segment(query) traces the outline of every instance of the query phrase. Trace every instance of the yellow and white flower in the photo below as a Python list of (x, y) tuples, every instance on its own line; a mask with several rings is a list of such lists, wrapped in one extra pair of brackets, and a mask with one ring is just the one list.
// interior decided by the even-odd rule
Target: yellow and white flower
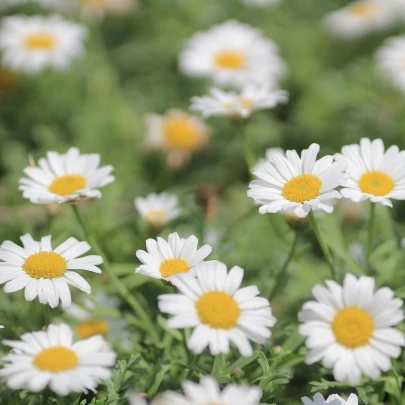
[(21, 237), (23, 248), (10, 241), (3, 242), (0, 247), (0, 284), (5, 284), (4, 289), (5, 293), (12, 293), (24, 289), (25, 300), (31, 301), (38, 297), (40, 303), (54, 308), (58, 306), (60, 301), (64, 309), (71, 305), (71, 297), (69, 286), (73, 286), (89, 294), (92, 290), (88, 282), (75, 270), (83, 270), (101, 274), (101, 270), (97, 266), (103, 262), (101, 256), (92, 255), (79, 257), (91, 249), (90, 245), (86, 242), (80, 242), (74, 238), (70, 238), (52, 250), (51, 236), (42, 237), (40, 242), (35, 241), (27, 234)]
[(326, 400), (321, 393), (317, 393), (312, 400), (307, 397), (302, 398), (302, 401), (304, 405), (358, 405), (358, 399), (357, 395), (353, 394), (350, 394), (349, 398), (345, 401), (343, 398), (336, 394), (330, 395)]
[(39, 331), (22, 335), (20, 340), (14, 341), (6, 340), (2, 342), (13, 349), (12, 353), (1, 359), (6, 363), (0, 371), (0, 376), (6, 383), (9, 388), (14, 390), (21, 389), (26, 389), (32, 392), (39, 392), (48, 387), (58, 395), (65, 396), (71, 393), (77, 393), (95, 391), (101, 380), (109, 379), (112, 374), (111, 367), (115, 364), (116, 354), (110, 350), (101, 336), (97, 336), (77, 342), (73, 342), (71, 327), (65, 324), (49, 325), (47, 331)]
[(37, 16), (30, 17), (26, 16), (14, 16), (3, 18), (0, 27), (0, 50), (2, 54), (2, 64), (12, 70), (25, 72), (31, 74), (39, 73), (49, 67), (58, 70), (62, 70), (68, 68), (73, 60), (84, 55), (84, 41), (87, 35), (87, 28), (76, 23), (68, 21), (57, 15), (47, 17)]
[(175, 275), (182, 273), (195, 273), (195, 267), (205, 259), (212, 251), (212, 246), (205, 245), (198, 249), (198, 239), (193, 235), (186, 239), (180, 238), (178, 233), (171, 233), (168, 237), (168, 242), (159, 236), (156, 242), (153, 238), (146, 241), (146, 247), (147, 251), (139, 250), (135, 253), (137, 257), (143, 264), (137, 268), (136, 273), (159, 279), (170, 280)]
[(319, 144), (312, 144), (309, 148), (303, 151), (300, 158), (295, 150), (286, 151), (286, 157), (280, 152), (273, 153), (264, 165), (253, 173), (259, 179), (251, 182), (248, 194), (257, 204), (261, 205), (259, 210), (261, 214), (292, 211), (299, 217), (306, 217), (311, 210), (322, 211), (329, 213), (334, 211), (333, 200), (341, 198), (341, 194), (336, 190), (348, 177), (344, 172), (347, 166), (344, 162), (333, 162), (333, 157), (328, 155), (316, 161), (319, 150)]
[(47, 152), (47, 158), (38, 159), (39, 167), (26, 167), (23, 172), (30, 178), (21, 178), (19, 189), (23, 191), (23, 196), (34, 203), (41, 204), (48, 204), (54, 202), (60, 203), (69, 202), (75, 202), (80, 199), (101, 198), (101, 193), (98, 189), (116, 180), (111, 174), (113, 167), (109, 166), (99, 167), (100, 161), (100, 154), (81, 154), (77, 148), (70, 148), (66, 154), (60, 154), (56, 152)]
[(212, 355), (217, 355), (221, 353), (229, 353), (231, 342), (236, 345), (242, 356), (251, 356), (253, 351), (249, 340), (262, 344), (267, 343), (271, 336), (270, 328), (276, 323), (276, 318), (272, 314), (269, 300), (258, 296), (260, 292), (256, 286), (240, 288), (244, 274), (243, 269), (237, 266), (233, 267), (228, 273), (225, 265), (216, 261), (210, 261), (196, 267), (196, 278), (191, 274), (180, 274), (171, 278), (171, 282), (178, 288), (180, 294), (167, 294), (159, 296), (159, 308), (161, 312), (168, 313), (174, 316), (167, 321), (167, 327), (176, 329), (195, 328), (187, 342), (188, 347), (194, 354), (200, 354), (208, 345)]
[(316, 301), (306, 302), (298, 316), (301, 323), (299, 331), (306, 339), (306, 345), (309, 350), (306, 360), (306, 364), (312, 364), (321, 360), (326, 368), (332, 368), (335, 380), (341, 382), (347, 380), (353, 385), (359, 385), (363, 374), (372, 379), (378, 379), (382, 371), (386, 372), (391, 369), (391, 358), (398, 358), (401, 353), (401, 346), (405, 346), (405, 336), (393, 327), (404, 319), (403, 307), (403, 300), (395, 298), (392, 290), (386, 287), (375, 290), (375, 280), (370, 277), (357, 277), (347, 273), (342, 286), (333, 281), (326, 281), (327, 288), (320, 285), (315, 286), (312, 291)]
[(209, 77), (219, 86), (231, 86), (239, 88), (250, 82), (259, 83), (267, 82), (274, 84), (285, 74), (286, 68), (278, 53), (278, 49), (273, 41), (262, 36), (260, 31), (246, 24), (231, 20), (219, 25), (215, 26), (206, 32), (197, 32), (187, 43), (179, 58), (180, 69), (185, 75), (196, 77)]
[(367, 138), (362, 138), (359, 145), (350, 145), (342, 147), (342, 153), (335, 156), (337, 161), (348, 165), (347, 172), (350, 176), (347, 181), (343, 186), (341, 193), (344, 197), (350, 199), (355, 202), (369, 200), (374, 203), (378, 203), (392, 207), (391, 199), (405, 200), (405, 151), (400, 151), (397, 146), (392, 146), (385, 151), (383, 141), (380, 139), (371, 140)]

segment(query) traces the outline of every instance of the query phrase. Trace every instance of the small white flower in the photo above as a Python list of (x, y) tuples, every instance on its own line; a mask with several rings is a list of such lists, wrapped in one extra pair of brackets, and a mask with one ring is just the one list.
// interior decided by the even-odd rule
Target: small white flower
[(14, 16), (3, 18), (1, 22), (0, 31), (0, 50), (2, 53), (2, 61), (3, 65), (13, 70), (25, 72), (31, 74), (39, 73), (49, 67), (59, 70), (65, 69), (71, 64), (72, 60), (84, 55), (84, 47), (83, 43), (87, 35), (87, 29), (79, 24), (65, 20), (60, 16), (54, 15), (49, 17), (35, 16), (31, 17), (23, 16)]
[(347, 400), (344, 400), (343, 398), (336, 394), (331, 395), (326, 399), (319, 393), (317, 393), (312, 400), (306, 397), (302, 398), (302, 402), (306, 405), (358, 405), (358, 398), (355, 394), (351, 394)]
[(200, 354), (208, 345), (212, 355), (217, 355), (221, 353), (229, 353), (231, 342), (235, 344), (243, 356), (250, 356), (253, 352), (249, 339), (257, 343), (265, 344), (271, 336), (270, 328), (276, 323), (276, 318), (273, 317), (269, 301), (264, 298), (258, 296), (260, 292), (256, 286), (240, 288), (243, 278), (244, 272), (242, 268), (235, 266), (228, 273), (225, 265), (216, 261), (211, 261), (198, 266), (196, 272), (197, 278), (190, 274), (183, 274), (172, 277), (171, 281), (179, 290), (181, 294), (167, 294), (159, 296), (159, 311), (173, 315), (167, 322), (168, 328), (195, 328), (187, 342), (188, 347), (194, 354)]
[(264, 165), (253, 173), (259, 179), (251, 182), (248, 194), (256, 203), (261, 205), (259, 210), (260, 214), (282, 212), (293, 210), (296, 216), (303, 218), (312, 210), (319, 210), (329, 213), (334, 211), (333, 200), (341, 198), (341, 194), (336, 190), (348, 177), (344, 172), (346, 164), (338, 162), (333, 162), (333, 157), (328, 155), (316, 161), (319, 150), (319, 144), (312, 144), (309, 148), (303, 151), (300, 158), (295, 150), (286, 152), (286, 157), (280, 152), (273, 153)]
[(156, 241), (153, 239), (147, 239), (146, 244), (147, 252), (142, 250), (137, 250), (136, 255), (143, 264), (137, 268), (136, 272), (147, 276), (159, 279), (170, 280), (172, 276), (181, 273), (195, 273), (195, 266), (203, 261), (212, 251), (212, 246), (205, 245), (198, 249), (198, 239), (193, 235), (186, 239), (180, 238), (178, 233), (171, 233), (168, 237), (168, 242), (159, 236)]
[(80, 242), (74, 238), (70, 238), (53, 250), (51, 244), (51, 236), (43, 237), (40, 242), (34, 241), (28, 233), (21, 237), (23, 248), (10, 241), (3, 242), (0, 247), (0, 272), (0, 284), (5, 284), (4, 289), (5, 293), (12, 293), (24, 289), (25, 300), (31, 301), (38, 297), (41, 304), (48, 304), (53, 308), (57, 307), (61, 300), (62, 307), (67, 309), (71, 304), (71, 297), (69, 286), (73, 286), (89, 294), (92, 289), (86, 280), (75, 271), (82, 270), (98, 273), (102, 272), (97, 266), (103, 262), (101, 256), (92, 255), (83, 257), (78, 257), (92, 249), (87, 242)]
[(404, 314), (402, 309), (403, 303), (402, 299), (395, 298), (392, 290), (386, 287), (375, 290), (375, 280), (370, 277), (357, 277), (347, 273), (342, 287), (334, 281), (326, 280), (327, 289), (320, 285), (315, 286), (312, 291), (316, 301), (310, 301), (305, 303), (302, 310), (298, 315), (300, 323), (299, 332), (306, 337), (306, 345), (309, 350), (306, 360), (307, 365), (322, 360), (324, 367), (332, 368), (335, 380), (341, 382), (347, 380), (353, 385), (359, 385), (363, 374), (372, 379), (378, 379), (381, 375), (381, 371), (385, 372), (391, 369), (391, 358), (398, 358), (401, 353), (401, 346), (405, 346), (405, 340), (404, 335), (393, 327), (404, 319)]
[(23, 172), (30, 178), (21, 178), (19, 189), (23, 191), (23, 196), (32, 202), (40, 204), (74, 202), (81, 198), (101, 198), (101, 193), (98, 189), (114, 181), (116, 179), (110, 174), (113, 170), (112, 166), (106, 166), (99, 168), (100, 158), (100, 154), (84, 154), (80, 155), (80, 151), (76, 148), (70, 148), (66, 154), (59, 154), (56, 152), (47, 152), (47, 158), (43, 158), (38, 161), (39, 167), (26, 167)]
[(280, 0), (242, 0), (242, 3), (246, 5), (251, 6), (263, 7), (271, 5), (271, 6), (280, 3)]
[(405, 200), (405, 151), (399, 151), (398, 146), (392, 146), (385, 151), (383, 141), (380, 139), (371, 140), (367, 138), (362, 138), (359, 145), (355, 144), (342, 147), (342, 153), (335, 156), (336, 161), (349, 165), (346, 171), (350, 176), (343, 186), (341, 192), (342, 196), (356, 202), (364, 201), (369, 199), (372, 203), (378, 203), (392, 207), (391, 199)]
[(268, 148), (265, 152), (265, 158), (263, 159), (264, 158), (259, 159), (257, 163), (251, 170), (252, 174), (253, 173), (257, 171), (264, 170), (264, 165), (266, 162), (271, 160), (274, 153), (281, 153), (284, 157), (285, 155), (285, 151), (281, 148)]
[(267, 82), (274, 84), (285, 74), (286, 69), (284, 63), (278, 54), (278, 49), (273, 41), (262, 36), (260, 31), (246, 24), (231, 20), (219, 25), (215, 26), (206, 32), (197, 32), (187, 43), (179, 58), (179, 65), (182, 72), (188, 76), (199, 77), (209, 77), (219, 86), (232, 86), (239, 88), (250, 82), (260, 83)]
[(72, 337), (72, 332), (69, 326), (65, 324), (50, 325), (47, 330), (24, 334), (19, 341), (4, 340), (3, 344), (11, 347), (14, 351), (1, 359), (7, 363), (0, 371), (0, 375), (10, 389), (26, 389), (32, 392), (39, 392), (48, 387), (58, 395), (65, 396), (71, 393), (86, 393), (90, 390), (95, 391), (101, 380), (109, 379), (112, 374), (111, 367), (115, 364), (116, 354), (110, 350), (101, 336), (97, 336), (74, 343)]
[(231, 91), (228, 92), (218, 88), (211, 88), (210, 95), (201, 97), (193, 97), (191, 100), (192, 104), (190, 110), (202, 113), (203, 117), (219, 115), (231, 117), (239, 117), (245, 119), (252, 115), (255, 111), (274, 108), (278, 103), (284, 103), (288, 101), (288, 92), (281, 90), (274, 90), (273, 87), (267, 84), (263, 85), (248, 84), (243, 86), (242, 90), (238, 93)]

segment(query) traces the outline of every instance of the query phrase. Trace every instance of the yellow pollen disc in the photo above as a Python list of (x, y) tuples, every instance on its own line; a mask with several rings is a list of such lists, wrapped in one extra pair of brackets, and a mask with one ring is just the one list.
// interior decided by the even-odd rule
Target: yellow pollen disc
[(240, 69), (244, 66), (246, 57), (242, 52), (231, 50), (222, 50), (224, 51), (217, 52), (214, 57), (217, 67), (225, 69), (235, 70)]
[(151, 211), (146, 214), (146, 219), (148, 223), (155, 227), (163, 227), (167, 222), (167, 216), (166, 212), (162, 211)]
[(391, 192), (394, 188), (394, 182), (391, 177), (386, 174), (382, 172), (376, 171), (371, 171), (363, 174), (359, 181), (359, 187), (361, 191), (365, 193), (370, 194), (377, 196), (384, 196)]
[(360, 17), (370, 17), (381, 9), (381, 7), (375, 4), (364, 2), (365, 3), (356, 4), (349, 8), (350, 13)]
[(67, 263), (65, 259), (60, 255), (56, 253), (52, 252), (41, 252), (32, 255), (28, 257), (22, 267), (23, 270), (31, 277), (37, 279), (43, 278), (48, 279), (58, 278), (62, 276), (67, 269)]
[(25, 44), (28, 49), (33, 50), (50, 50), (54, 48), (55, 44), (55, 39), (52, 35), (45, 33), (35, 33), (37, 34), (32, 34), (28, 35), (25, 39)]
[(48, 189), (51, 192), (60, 196), (67, 196), (85, 188), (87, 184), (86, 180), (83, 176), (79, 175), (66, 175), (57, 178), (52, 182)]
[(241, 104), (243, 108), (251, 108), (252, 104), (252, 99), (246, 98), (242, 98), (240, 101)]
[(216, 329), (231, 329), (236, 326), (240, 315), (240, 310), (236, 301), (228, 294), (221, 292), (207, 292), (196, 302), (196, 309), (199, 317), (202, 323), (210, 326)]
[(81, 338), (84, 339), (97, 335), (107, 336), (110, 330), (109, 326), (105, 321), (94, 319), (81, 323), (76, 327), (76, 331)]
[(38, 369), (42, 371), (49, 371), (47, 372), (57, 373), (72, 369), (74, 369), (78, 364), (79, 360), (76, 354), (71, 350), (67, 348), (60, 346), (50, 348), (46, 349), (41, 352), (35, 357), (33, 361), (33, 365)]
[(189, 270), (189, 266), (187, 262), (185, 260), (181, 259), (168, 259), (161, 263), (160, 267), (160, 271), (162, 278), (166, 278), (180, 273), (187, 273)]
[(177, 116), (166, 119), (163, 129), (165, 138), (170, 145), (175, 148), (186, 151), (191, 151), (195, 150), (199, 147), (200, 141), (201, 136), (200, 131), (192, 121), (188, 117), (180, 116)]
[(319, 196), (320, 190), (322, 186), (322, 181), (317, 177), (311, 174), (303, 174), (295, 177), (288, 181), (284, 186), (282, 192), (282, 196), (286, 199), (293, 202), (300, 203), (311, 200)]
[(374, 321), (368, 313), (362, 309), (354, 307), (348, 307), (338, 312), (335, 317), (332, 323), (332, 329), (337, 341), (342, 345), (351, 349), (366, 345), (369, 341), (374, 331)]

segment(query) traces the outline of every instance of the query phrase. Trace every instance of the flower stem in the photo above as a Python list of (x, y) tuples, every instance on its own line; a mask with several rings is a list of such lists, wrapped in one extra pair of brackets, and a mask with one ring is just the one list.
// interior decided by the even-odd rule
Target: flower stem
[(367, 245), (366, 250), (366, 270), (367, 274), (371, 274), (371, 267), (370, 258), (372, 250), (373, 244), (374, 235), (375, 215), (375, 204), (371, 202), (370, 203), (370, 211), (368, 227)]
[(44, 323), (44, 326), (47, 328), (51, 323), (52, 319), (49, 305), (47, 304), (45, 305), (43, 305)]
[(237, 130), (240, 134), (241, 139), (243, 143), (244, 155), (246, 163), (250, 175), (250, 170), (253, 168), (256, 163), (256, 159), (252, 149), (250, 140), (248, 134), (246, 130), (246, 120), (244, 120), (240, 119), (240, 120), (235, 121), (235, 127), (237, 127)]
[(187, 373), (185, 379), (189, 379), (192, 375), (194, 370), (193, 371), (193, 366), (196, 366), (201, 356), (202, 355), (194, 355), (194, 356), (189, 366), (188, 372)]
[(220, 376), (222, 371), (222, 354), (220, 354), (215, 357), (213, 367), (211, 373), (212, 376), (216, 378)]

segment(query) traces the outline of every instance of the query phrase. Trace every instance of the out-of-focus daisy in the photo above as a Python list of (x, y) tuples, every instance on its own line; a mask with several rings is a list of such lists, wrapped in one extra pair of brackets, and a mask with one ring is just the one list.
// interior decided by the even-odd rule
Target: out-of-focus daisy
[(367, 138), (362, 138), (359, 145), (355, 144), (342, 147), (342, 153), (335, 156), (335, 159), (343, 164), (347, 164), (347, 172), (350, 176), (347, 181), (343, 186), (341, 193), (343, 197), (348, 198), (355, 202), (367, 200), (376, 203), (380, 203), (387, 206), (392, 206), (391, 199), (405, 200), (405, 151), (399, 151), (398, 146), (392, 146), (385, 151), (383, 141), (380, 139), (371, 140)]
[(326, 400), (321, 393), (317, 393), (312, 400), (307, 397), (302, 398), (302, 402), (306, 405), (358, 405), (358, 397), (354, 394), (350, 394), (349, 398), (345, 401), (343, 398), (336, 394), (330, 395)]
[(146, 146), (157, 149), (163, 150), (167, 155), (167, 165), (171, 168), (177, 168), (182, 166), (191, 158), (192, 154), (201, 150), (207, 145), (212, 132), (211, 127), (207, 125), (198, 117), (179, 110), (170, 110), (165, 115), (149, 114), (146, 118), (147, 131), (146, 138)]
[(26, 167), (23, 172), (30, 178), (21, 178), (19, 189), (23, 191), (23, 196), (34, 203), (42, 204), (71, 202), (75, 202), (80, 199), (101, 198), (101, 193), (98, 189), (116, 180), (111, 174), (113, 167), (109, 166), (99, 167), (100, 161), (100, 154), (81, 154), (77, 148), (70, 148), (66, 154), (60, 154), (56, 152), (47, 152), (47, 158), (38, 159), (39, 167)]
[(201, 77), (210, 77), (218, 86), (234, 86), (238, 88), (250, 82), (261, 83), (265, 82), (276, 83), (284, 74), (286, 69), (284, 63), (278, 54), (278, 49), (273, 41), (262, 36), (260, 31), (250, 26), (236, 21), (231, 20), (216, 26), (205, 32), (197, 32), (187, 43), (179, 58), (179, 65), (182, 72), (188, 76)]
[(51, 236), (42, 237), (40, 242), (34, 241), (28, 233), (21, 237), (23, 248), (10, 241), (3, 242), (0, 247), (0, 272), (0, 284), (5, 284), (4, 289), (5, 293), (12, 293), (24, 289), (25, 300), (32, 301), (37, 297), (42, 304), (48, 304), (53, 308), (58, 307), (59, 301), (65, 309), (71, 305), (71, 297), (69, 286), (73, 286), (89, 294), (91, 292), (91, 288), (87, 281), (74, 270), (83, 270), (98, 273), (102, 272), (97, 266), (103, 262), (102, 256), (91, 255), (83, 257), (78, 257), (92, 249), (87, 242), (80, 242), (74, 238), (70, 238), (54, 249), (51, 244)]
[(270, 328), (276, 323), (268, 300), (258, 296), (260, 292), (256, 286), (240, 288), (243, 278), (244, 272), (242, 268), (235, 266), (228, 273), (225, 265), (219, 262), (211, 261), (197, 266), (196, 278), (191, 274), (183, 274), (172, 277), (171, 281), (179, 290), (181, 294), (167, 294), (159, 296), (159, 311), (173, 315), (167, 322), (168, 328), (195, 328), (187, 342), (188, 348), (196, 354), (200, 354), (208, 345), (212, 355), (230, 352), (230, 342), (235, 344), (243, 356), (250, 356), (253, 352), (249, 339), (257, 343), (265, 344), (271, 336)]
[(310, 301), (304, 304), (302, 311), (298, 315), (301, 324), (299, 328), (300, 333), (306, 337), (306, 345), (309, 350), (306, 360), (307, 365), (321, 360), (326, 368), (333, 368), (333, 374), (336, 381), (343, 381), (347, 380), (354, 385), (359, 385), (363, 374), (372, 379), (378, 379), (383, 371), (391, 370), (391, 358), (399, 358), (401, 351), (401, 346), (405, 346), (405, 340), (404, 335), (393, 327), (404, 319), (403, 307), (403, 300), (395, 298), (392, 290), (386, 287), (375, 290), (375, 280), (370, 277), (362, 277), (358, 279), (349, 273), (345, 278), (342, 286), (333, 281), (326, 281), (327, 288), (320, 285), (315, 286), (312, 291), (316, 301)]
[(255, 111), (274, 108), (278, 103), (284, 103), (288, 101), (288, 92), (281, 90), (276, 90), (271, 86), (266, 84), (264, 85), (248, 84), (243, 86), (242, 90), (238, 93), (231, 91), (227, 91), (217, 88), (212, 88), (209, 95), (201, 97), (193, 97), (191, 100), (192, 104), (190, 110), (202, 113), (202, 117), (207, 117), (217, 115), (232, 117), (239, 117), (245, 119), (252, 115)]
[(280, 152), (273, 153), (268, 161), (258, 170), (253, 173), (259, 180), (251, 181), (248, 195), (257, 203), (261, 205), (259, 210), (260, 214), (281, 212), (293, 210), (296, 216), (303, 218), (312, 210), (318, 210), (331, 213), (334, 208), (332, 203), (333, 199), (340, 199), (341, 195), (336, 189), (348, 178), (344, 171), (347, 165), (339, 162), (333, 162), (333, 156), (326, 156), (316, 161), (319, 150), (319, 144), (312, 144), (309, 148), (303, 151), (300, 158), (295, 150), (286, 152), (286, 157)]
[(1, 22), (0, 31), (0, 50), (2, 53), (2, 61), (3, 65), (13, 70), (25, 72), (31, 74), (39, 73), (49, 67), (59, 70), (65, 69), (71, 64), (72, 60), (84, 55), (84, 47), (83, 43), (87, 35), (87, 29), (79, 24), (65, 20), (60, 16), (54, 15), (49, 17), (35, 16), (31, 17), (25, 16), (13, 16), (4, 18)]
[(138, 197), (133, 201), (138, 212), (153, 229), (160, 229), (166, 226), (171, 221), (179, 216), (181, 211), (178, 207), (178, 199), (176, 196), (165, 193), (158, 194), (151, 193), (146, 198)]
[(167, 280), (171, 280), (172, 276), (182, 273), (194, 273), (196, 265), (200, 263), (213, 251), (211, 246), (205, 245), (198, 249), (198, 239), (193, 235), (186, 239), (180, 238), (178, 233), (171, 233), (168, 237), (168, 242), (159, 236), (156, 242), (153, 238), (146, 241), (146, 247), (147, 251), (139, 250), (135, 253), (137, 257), (143, 264), (137, 268), (136, 272), (150, 277)]
[(275, 5), (281, 2), (279, 1), (281, 0), (242, 0), (242, 3), (246, 5), (251, 6), (263, 7), (271, 5)]
[(277, 152), (278, 153), (280, 153), (285, 156), (285, 151), (281, 148), (268, 148), (265, 152), (265, 158), (263, 158), (259, 159), (257, 163), (251, 170), (252, 173), (263, 169), (263, 165), (267, 162), (265, 161), (270, 161), (273, 154)]
[(116, 354), (110, 350), (101, 336), (97, 336), (74, 343), (72, 337), (72, 332), (69, 326), (65, 324), (50, 325), (46, 331), (27, 333), (21, 336), (21, 340), (15, 341), (6, 340), (2, 343), (11, 347), (14, 351), (1, 359), (7, 363), (0, 371), (0, 375), (10, 389), (26, 389), (32, 392), (39, 392), (48, 387), (58, 395), (65, 396), (71, 393), (86, 393), (90, 390), (95, 391), (101, 380), (109, 379), (112, 374), (111, 367), (115, 364)]

